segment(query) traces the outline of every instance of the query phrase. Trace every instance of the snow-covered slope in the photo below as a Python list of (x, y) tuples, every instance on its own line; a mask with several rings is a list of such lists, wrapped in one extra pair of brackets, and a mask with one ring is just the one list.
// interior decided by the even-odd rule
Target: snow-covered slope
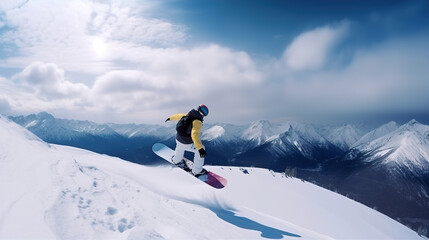
[(20, 126), (0, 116), (0, 190), (2, 194), (0, 204), (0, 239), (265, 239), (297, 238), (308, 239), (419, 239), (417, 234), (386, 216), (344, 197), (311, 184), (262, 169), (251, 168), (207, 167), (228, 179), (228, 186), (221, 190), (214, 189), (191, 177), (181, 170), (168, 165), (163, 167), (147, 167), (76, 148), (47, 144)]
[(201, 137), (202, 140), (205, 141), (213, 142), (213, 141), (226, 143), (229, 142), (235, 142), (240, 141), (242, 140), (241, 136), (243, 131), (244, 131), (245, 127), (228, 124), (217, 124), (213, 125), (208, 125), (203, 129)]
[(272, 146), (273, 152), (277, 152), (281, 157), (281, 153), (284, 152), (290, 151), (291, 147), (295, 149), (306, 158), (311, 159), (315, 159), (314, 153), (314, 149), (320, 147), (327, 148), (331, 145), (328, 141), (318, 134), (317, 134), (315, 130), (309, 126), (299, 125), (293, 125), (295, 126), (290, 126), (289, 130), (281, 134), (277, 137), (272, 138), (269, 140)]
[(287, 168), (291, 168), (296, 167), (304, 169), (320, 169), (320, 165), (324, 160), (332, 158), (342, 153), (342, 151), (320, 135), (317, 132), (312, 125), (307, 124), (291, 123), (288, 130), (282, 133), (273, 136), (267, 139), (264, 144), (256, 147), (249, 151), (237, 156), (237, 161), (241, 164), (247, 163), (247, 166), (255, 166), (267, 168), (279, 171), (283, 171)]
[(324, 131), (325, 132), (324, 136), (332, 143), (344, 151), (348, 150), (355, 142), (361, 138), (364, 133), (360, 129), (355, 126), (351, 124), (344, 124), (344, 125), (336, 127), (330, 128), (325, 128)]
[(350, 147), (353, 148), (354, 148), (359, 146), (363, 144), (367, 144), (374, 140), (386, 135), (398, 129), (399, 127), (397, 123), (393, 121), (392, 121), (388, 123), (387, 123), (372, 131), (368, 133), (363, 136)]
[(159, 125), (134, 124), (106, 124), (114, 130), (119, 134), (127, 138), (142, 137), (152, 136), (161, 138), (162, 139), (166, 139), (172, 136), (174, 136), (176, 130), (172, 127), (166, 127)]
[(290, 127), (289, 123), (285, 124), (273, 124), (270, 122), (266, 120), (262, 120), (251, 123), (242, 133), (242, 134), (241, 138), (247, 141), (248, 141), (246, 149), (250, 149), (260, 145), (270, 138), (281, 133), (285, 131)]
[(33, 114), (26, 116), (10, 117), (12, 120), (31, 131), (41, 138), (46, 139), (52, 141), (76, 139), (88, 136), (89, 135), (93, 136), (110, 137), (118, 137), (119, 135), (112, 129), (108, 125), (104, 124), (98, 124), (93, 122), (87, 121), (83, 121), (62, 119), (58, 119), (46, 112), (42, 112), (37, 114)]
[(367, 161), (373, 161), (379, 159), (383, 160), (378, 164), (388, 164), (393, 167), (391, 169), (406, 167), (409, 172), (419, 175), (422, 172), (427, 172), (429, 169), (429, 126), (418, 123), (415, 119), (401, 126), (396, 130), (374, 140), (367, 144), (361, 145), (356, 148), (363, 152), (367, 152), (372, 154), (367, 159)]

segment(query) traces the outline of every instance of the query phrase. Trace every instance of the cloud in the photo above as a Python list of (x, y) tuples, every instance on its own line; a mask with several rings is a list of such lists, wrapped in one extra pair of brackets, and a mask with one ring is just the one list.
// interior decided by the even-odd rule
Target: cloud
[[(19, 73), (8, 79), (3, 78), (0, 82), (0, 94), (3, 100), (3, 106), (9, 107), (16, 113), (30, 113), (43, 110), (65, 117), (88, 119), (103, 122), (160, 122), (164, 117), (176, 112), (185, 112), (201, 103), (207, 104), (211, 110), (210, 121), (219, 122), (246, 122), (258, 119), (280, 119), (286, 116), (306, 116), (312, 119), (323, 116), (354, 113), (418, 112), (427, 109), (429, 82), (427, 78), (429, 71), (425, 64), (429, 61), (428, 50), (429, 33), (409, 37), (397, 38), (366, 48), (356, 48), (349, 63), (339, 68), (306, 72), (284, 71), (273, 66), (273, 60), (259, 66), (247, 53), (233, 50), (214, 44), (187, 49), (175, 48), (138, 48), (134, 50), (136, 61), (140, 63), (131, 69), (112, 70), (98, 76), (92, 85), (76, 83), (67, 78), (67, 71), (52, 63), (35, 62), (27, 66)], [(283, 59), (278, 59), (278, 63), (283, 63)]]
[(79, 83), (73, 83), (65, 79), (64, 70), (60, 69), (56, 64), (52, 63), (34, 62), (25, 68), (19, 73), (12, 77), (12, 80), (18, 82), (29, 89), (34, 89), (35, 94), (40, 97), (49, 100), (60, 98), (80, 97), (90, 89), (86, 85)]
[(112, 71), (101, 76), (97, 78), (93, 88), (94, 91), (99, 94), (104, 94), (127, 93), (138, 91), (142, 89), (146, 86), (145, 81), (144, 73), (140, 71), (132, 70), (124, 70), (120, 71)]
[[(427, 111), (429, 75), (427, 66), (429, 34), (425, 33), (389, 36), (372, 42), (370, 47), (357, 41), (349, 45), (349, 39), (356, 39), (356, 25), (347, 20), (319, 27), (300, 34), (288, 45), (279, 59), (260, 59), (245, 52), (228, 48), (215, 43), (204, 43), (186, 48), (183, 43), (188, 39), (187, 28), (164, 19), (149, 17), (153, 2), (132, 1), (50, 1), (32, 0), (19, 3), (12, 1), (0, 1), (1, 20), (5, 26), (0, 33), (0, 46), (10, 54), (1, 59), (0, 67), (20, 69), (18, 73), (9, 78), (0, 78), (0, 107), (16, 114), (33, 113), (37, 111), (48, 111), (61, 117), (88, 119), (101, 122), (161, 122), (171, 113), (185, 112), (201, 103), (206, 104), (210, 109), (209, 121), (241, 123), (259, 119), (277, 119), (287, 116), (311, 115), (318, 116), (340, 113), (402, 111)], [(342, 54), (347, 47), (347, 61), (343, 61)], [(332, 67), (332, 62), (341, 62)]]
[(303, 33), (295, 38), (291, 44), (287, 48), (283, 54), (283, 59), (287, 67), (293, 70), (316, 70), (322, 68), (326, 64), (329, 59), (329, 55), (333, 49), (344, 37), (348, 33), (349, 25), (348, 21), (343, 21), (334, 27), (330, 25), (322, 27)]
[(108, 1), (104, 2), (84, 0), (80, 0), (59, 2), (54, 0), (34, 0), (16, 4), (6, 1), (0, 8), (1, 15), (7, 27), (0, 31), (0, 46), (8, 46), (10, 55), (0, 63), (0, 67), (9, 67), (22, 68), (35, 61), (53, 62), (67, 71), (82, 72), (97, 74), (123, 67), (123, 61), (133, 61), (132, 55), (124, 55), (125, 49), (131, 49), (143, 47), (171, 47), (184, 41), (187, 37), (186, 30), (183, 26), (174, 24), (166, 20), (145, 15), (152, 6), (141, 1)]
[[(12, 99), (11, 106), (18, 112), (30, 112), (38, 109), (54, 113), (67, 110), (79, 112), (96, 119), (109, 115), (109, 119), (121, 122), (127, 121), (133, 121), (137, 118), (143, 118), (147, 121), (155, 121), (161, 116), (165, 116), (175, 112), (187, 111), (201, 103), (213, 106), (214, 111), (216, 105), (227, 106), (220, 109), (223, 114), (227, 114), (231, 117), (249, 117), (237, 106), (250, 97), (256, 99), (254, 95), (258, 92), (263, 83), (264, 75), (249, 55), (243, 52), (239, 52), (213, 44), (189, 49), (170, 48), (160, 49), (145, 48), (135, 50), (141, 64), (135, 69), (112, 70), (98, 76), (92, 86), (73, 82), (66, 78), (66, 71), (54, 63), (34, 62), (6, 81), (10, 85), (4, 89), (13, 87), (16, 91), (5, 92), (0, 90), (1, 94), (5, 93)], [(218, 120), (222, 119), (223, 115), (217, 115)]]
[(427, 104), (429, 100), (427, 92), (429, 88), (429, 70), (425, 65), (429, 60), (429, 56), (425, 53), (429, 52), (429, 33), (390, 39), (368, 47), (363, 47), (356, 49), (349, 63), (343, 67), (339, 68), (301, 74), (288, 73), (282, 76), (284, 81), (277, 87), (284, 89), (282, 101), (289, 103), (281, 106), (283, 113), (287, 112), (291, 115), (311, 115), (310, 117), (340, 114), (345, 115), (352, 114), (356, 115), (401, 113), (406, 114), (422, 112), (428, 112)]
[(429, 40), (429, 34), (420, 34), (415, 36), (402, 38), (392, 39), (380, 45), (358, 51), (350, 65), (346, 68), (342, 74), (337, 76), (344, 78), (338, 82), (346, 80), (348, 84), (350, 96), (353, 96), (357, 103), (362, 102), (369, 103), (358, 107), (362, 109), (366, 108), (375, 111), (398, 111), (405, 112), (420, 111), (427, 108), (427, 102), (429, 102), (429, 95), (426, 93), (429, 88), (429, 69), (425, 66), (429, 59), (428, 53), (429, 49), (427, 43)]
[[(118, 70), (109, 72), (98, 77), (93, 86), (92, 90), (97, 99), (105, 103), (110, 102), (109, 107), (114, 109), (118, 112), (129, 112), (131, 108), (137, 112), (146, 112), (146, 117), (159, 116), (158, 109), (162, 109), (164, 116), (177, 111), (188, 111), (190, 107), (194, 107), (200, 103), (228, 106), (234, 107), (234, 102), (241, 102), (236, 99), (245, 99), (249, 97), (249, 92), (254, 90), (263, 83), (263, 74), (248, 54), (242, 52), (238, 52), (213, 44), (187, 50), (175, 48), (165, 49), (145, 49), (145, 54), (137, 52), (141, 64), (138, 70)], [(230, 115), (239, 115), (239, 111), (233, 111)], [(222, 113), (227, 114), (228, 109), (224, 109)]]
[(6, 99), (0, 98), (0, 114), (9, 114), (11, 110), (10, 104), (9, 103)]
[(113, 40), (131, 42), (137, 44), (163, 46), (173, 46), (184, 41), (187, 37), (185, 33), (186, 29), (184, 26), (173, 24), (163, 19), (149, 18), (145, 18), (140, 15), (139, 8), (135, 9), (134, 6), (129, 6), (98, 4), (94, 4), (94, 6), (90, 21), (88, 23), (91, 34), (97, 35), (103, 38)]
[[(1, 96), (0, 97), (0, 114), (9, 114), (11, 110), (11, 107), (8, 101), (5, 97)], [(0, 75), (0, 87), (4, 87), (6, 85), (3, 83), (7, 82), (7, 79), (3, 78)]]

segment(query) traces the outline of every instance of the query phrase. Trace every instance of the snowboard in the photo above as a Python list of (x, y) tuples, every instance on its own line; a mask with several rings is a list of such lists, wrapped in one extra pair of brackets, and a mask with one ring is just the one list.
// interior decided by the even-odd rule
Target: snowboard
[[(225, 187), (227, 183), (226, 179), (210, 171), (208, 171), (208, 173), (204, 175), (197, 177), (193, 176), (193, 174), (189, 172), (188, 173), (192, 176), (209, 185), (215, 188), (220, 189)], [(172, 158), (174, 154), (174, 150), (165, 145), (161, 143), (155, 143), (152, 147), (153, 152), (157, 155), (174, 165), (173, 161), (172, 163)], [(191, 170), (193, 162), (190, 160), (185, 158), (185, 162)]]

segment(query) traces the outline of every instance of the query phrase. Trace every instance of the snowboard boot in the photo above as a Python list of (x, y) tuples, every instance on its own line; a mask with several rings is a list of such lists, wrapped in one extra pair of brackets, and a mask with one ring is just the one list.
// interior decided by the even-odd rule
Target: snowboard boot
[(177, 167), (181, 168), (187, 172), (190, 172), (191, 170), (187, 165), (183, 159), (178, 163), (174, 165), (178, 166)]
[(205, 175), (209, 172), (207, 170), (203, 169), (200, 173), (194, 174), (193, 175), (198, 178), (200, 178), (200, 177)]

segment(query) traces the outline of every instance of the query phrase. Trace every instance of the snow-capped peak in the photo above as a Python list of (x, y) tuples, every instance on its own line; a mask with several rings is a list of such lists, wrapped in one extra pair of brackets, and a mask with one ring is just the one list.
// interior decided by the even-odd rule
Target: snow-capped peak
[(243, 138), (247, 140), (259, 139), (262, 141), (266, 140), (266, 139), (274, 134), (271, 123), (269, 121), (265, 120), (261, 120), (253, 123), (243, 132)]
[(387, 123), (368, 133), (363, 136), (351, 146), (351, 148), (355, 148), (363, 144), (367, 144), (376, 139), (381, 137), (398, 129), (400, 127), (399, 126), (396, 122), (392, 121), (388, 123)]
[(409, 121), (406, 125), (410, 125), (411, 126), (416, 124), (420, 124), (419, 123), (416, 119), (413, 119)]
[(329, 141), (337, 146), (343, 150), (347, 150), (362, 136), (362, 132), (350, 124), (345, 124), (332, 130), (326, 137)]
[(258, 120), (260, 121), (253, 122), (248, 128), (243, 131), (241, 138), (250, 141), (255, 142), (255, 144), (259, 145), (263, 143), (272, 137), (272, 136), (281, 134), (285, 131), (290, 127), (290, 123), (282, 124), (273, 124), (267, 120)]
[(425, 125), (420, 123), (414, 119), (412, 119), (412, 120), (405, 124), (401, 126), (399, 130), (402, 131), (415, 131), (420, 133), (423, 134), (429, 133), (429, 126)]
[(37, 114), (32, 114), (27, 116), (9, 117), (14, 121), (24, 127), (31, 130), (33, 132), (44, 139), (48, 139), (52, 140), (60, 138), (67, 139), (71, 139), (88, 134), (96, 135), (101, 136), (114, 136), (118, 135), (115, 131), (105, 124), (99, 124), (92, 122), (88, 121), (84, 121), (61, 119), (56, 118), (50, 114), (45, 112), (42, 112)]
[[(412, 120), (393, 131), (382, 136), (374, 140), (367, 144), (363, 144), (357, 147), (360, 150), (366, 152), (374, 152), (373, 156), (368, 160), (374, 160), (382, 157), (382, 164), (395, 164), (395, 166), (401, 166), (405, 167), (415, 174), (419, 174), (419, 172), (429, 170), (429, 126), (418, 123), (416, 120)], [(391, 122), (387, 125), (382, 127), (380, 130), (380, 134), (385, 130), (395, 128), (395, 124)]]
[(293, 123), (288, 131), (295, 131), (299, 133), (303, 138), (315, 144), (326, 144), (329, 142), (315, 130), (313, 126), (309, 124)]
[(210, 128), (203, 132), (202, 137), (203, 140), (211, 141), (220, 137), (224, 135), (225, 133), (225, 129), (221, 126), (217, 125)]

